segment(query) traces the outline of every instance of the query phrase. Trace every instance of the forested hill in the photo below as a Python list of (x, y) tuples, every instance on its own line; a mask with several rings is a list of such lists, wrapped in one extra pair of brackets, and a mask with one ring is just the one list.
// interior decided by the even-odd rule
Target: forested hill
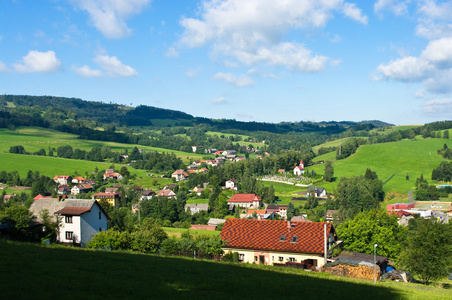
[[(3, 118), (6, 118), (6, 111), (9, 118), (16, 116), (21, 113), (34, 114), (34, 118), (41, 114), (43, 120), (34, 119), (34, 125), (45, 126), (44, 122), (49, 122), (73, 120), (84, 120), (101, 124), (113, 124), (117, 126), (149, 126), (156, 125), (152, 120), (172, 120), (168, 125), (177, 126), (192, 126), (204, 124), (213, 130), (221, 131), (228, 130), (255, 132), (257, 131), (284, 134), (291, 132), (315, 132), (328, 135), (341, 133), (348, 129), (359, 130), (369, 130), (373, 128), (392, 125), (381, 121), (339, 122), (332, 121), (315, 123), (311, 122), (285, 122), (279, 123), (245, 122), (227, 119), (218, 120), (201, 117), (196, 117), (183, 112), (142, 105), (135, 108), (116, 104), (82, 100), (77, 98), (71, 98), (47, 96), (4, 95), (0, 97), (0, 111), (3, 111)], [(0, 120), (0, 127), (5, 127), (5, 120)], [(19, 125), (28, 125), (18, 121)]]

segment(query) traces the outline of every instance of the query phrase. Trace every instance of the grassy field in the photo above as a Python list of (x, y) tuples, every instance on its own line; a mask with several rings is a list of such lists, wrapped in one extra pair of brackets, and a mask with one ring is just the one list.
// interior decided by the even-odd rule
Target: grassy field
[(0, 240), (0, 269), (3, 275), (0, 284), (0, 298), (5, 299), (27, 299), (31, 298), (48, 299), (62, 298), (69, 299), (225, 299), (383, 299), (451, 299), (452, 291), (443, 288), (390, 282), (373, 283), (365, 280), (356, 280), (337, 277), (328, 274), (307, 272), (300, 270), (287, 270), (274, 267), (243, 264), (223, 263), (187, 258), (86, 250), (62, 247), (46, 247), (37, 245), (13, 243)]
[[(63, 175), (67, 174), (73, 176), (78, 174), (80, 176), (86, 176), (92, 172), (96, 167), (100, 170), (104, 170), (110, 167), (112, 163), (93, 162), (84, 160), (77, 160), (52, 157), (13, 154), (0, 152), (0, 171), (5, 171), (10, 172), (14, 170), (18, 171), (21, 177), (26, 177), (28, 170), (34, 171), (38, 171), (43, 175), (53, 177), (56, 175)], [(147, 188), (155, 189), (152, 183), (155, 179), (163, 188), (163, 186), (172, 182), (169, 178), (150, 177), (145, 174), (149, 173), (145, 170), (141, 170), (128, 167), (128, 169), (132, 175), (135, 174), (137, 178), (134, 182)], [(119, 169), (123, 165), (115, 164), (115, 169)]]
[[(327, 148), (328, 147), (338, 147), (340, 143), (342, 143), (348, 139), (350, 138), (341, 138), (343, 139), (339, 139), (332, 141), (328, 142), (312, 147), (313, 151), (316, 153), (318, 153), (318, 150), (323, 147)], [(359, 137), (357, 138), (364, 139), (368, 139), (368, 137)]]
[(187, 232), (188, 232), (192, 235), (197, 236), (205, 235), (203, 236), (219, 236), (220, 232), (221, 231), (203, 230), (195, 230), (180, 228), (167, 227), (163, 227), (164, 231), (170, 236), (172, 236), (181, 237), (182, 233)]
[(146, 151), (169, 152), (174, 153), (184, 161), (186, 162), (192, 159), (201, 159), (203, 156), (199, 154), (183, 152), (161, 148), (130, 144), (125, 144), (119, 143), (77, 139), (77, 135), (73, 134), (56, 131), (51, 129), (36, 127), (18, 127), (14, 132), (4, 128), (0, 129), (0, 152), (8, 152), (11, 146), (21, 145), (29, 152), (35, 152), (42, 148), (48, 152), (49, 147), (57, 148), (63, 145), (70, 145), (74, 148), (78, 148), (84, 150), (89, 150), (96, 146), (102, 147), (104, 145), (110, 147), (112, 151), (122, 151), (127, 148), (129, 152), (135, 147), (142, 149)]
[[(416, 180), (422, 173), (427, 180), (431, 177), (432, 170), (438, 166), (444, 159), (437, 154), (437, 150), (441, 149), (445, 143), (452, 148), (452, 140), (436, 139), (425, 139), (423, 140), (403, 140), (398, 142), (369, 145), (360, 146), (356, 153), (348, 158), (334, 162), (334, 175), (337, 179), (335, 182), (322, 184), (329, 190), (336, 185), (341, 177), (350, 177), (364, 174), (367, 168), (369, 168), (376, 172), (380, 179), (385, 183), (384, 186), (385, 191), (390, 192), (405, 194), (414, 187)], [(323, 174), (324, 169), (324, 165), (317, 165), (312, 167), (318, 174)], [(316, 160), (332, 160), (331, 153), (326, 155), (317, 157)], [(408, 174), (410, 180), (405, 180)], [(430, 181), (432, 184), (437, 182)]]

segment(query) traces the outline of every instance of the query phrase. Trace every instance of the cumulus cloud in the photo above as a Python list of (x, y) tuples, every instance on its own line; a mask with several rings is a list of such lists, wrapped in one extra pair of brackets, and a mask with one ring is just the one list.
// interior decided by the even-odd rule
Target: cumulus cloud
[(5, 63), (4, 63), (0, 61), (0, 72), (7, 72), (9, 70)]
[(243, 75), (242, 75), (238, 77), (230, 73), (222, 73), (220, 72), (213, 76), (214, 79), (218, 79), (223, 80), (227, 82), (236, 86), (241, 87), (252, 85), (254, 84), (254, 83), (253, 79), (247, 76)]
[(140, 13), (145, 6), (151, 1), (149, 0), (72, 0), (75, 6), (87, 12), (94, 27), (96, 27), (102, 34), (108, 38), (121, 38), (129, 35), (131, 31), (126, 24), (125, 20), (131, 16)]
[(374, 10), (377, 14), (381, 14), (385, 11), (387, 11), (391, 12), (396, 15), (402, 15), (408, 12), (408, 3), (411, 1), (401, 0), (378, 0), (374, 5)]
[(133, 68), (129, 66), (122, 63), (116, 56), (102, 55), (97, 55), (93, 60), (102, 70), (92, 68), (87, 65), (77, 68), (72, 69), (79, 75), (85, 77), (102, 77), (106, 76), (111, 77), (126, 77), (137, 76), (138, 74)]
[(211, 100), (211, 103), (216, 104), (227, 104), (228, 102), (224, 97), (221, 97)]
[(99, 70), (95, 70), (86, 65), (83, 66), (75, 69), (75, 72), (79, 75), (83, 77), (99, 77), (103, 76), (102, 72)]
[(182, 18), (180, 23), (184, 30), (181, 39), (181, 43), (189, 47), (199, 47), (212, 43), (213, 54), (228, 61), (232, 58), (245, 65), (260, 63), (278, 66), (283, 66), (295, 70), (310, 72), (318, 71), (323, 69), (328, 58), (320, 55), (314, 55), (301, 44), (285, 42), (283, 38), (290, 30), (305, 29), (324, 27), (337, 11), (347, 17), (363, 24), (367, 24), (367, 18), (356, 5), (340, 0), (286, 0), (282, 2), (278, 0), (227, 0), (223, 1), (211, 0), (204, 0), (198, 14), (199, 18)]
[(425, 103), (423, 107), (423, 111), (426, 113), (433, 114), (438, 114), (442, 115), (446, 114), (448, 115), (452, 115), (452, 99), (444, 98), (446, 99), (441, 99), (431, 100)]
[(392, 61), (387, 64), (382, 64), (377, 67), (377, 71), (381, 73), (382, 78), (392, 79), (398, 81), (405, 81), (422, 82), (428, 91), (434, 93), (446, 93), (452, 91), (452, 87), (450, 83), (452, 80), (452, 38), (444, 38), (432, 41), (430, 41), (419, 57), (408, 56)]
[(419, 36), (424, 37), (428, 39), (437, 39), (447, 37), (452, 37), (452, 1), (447, 1), (439, 3), (431, 0), (419, 1), (417, 8), (418, 20), (419, 24), (417, 25), (416, 32)]
[(176, 58), (180, 55), (179, 54), (174, 47), (170, 47), (165, 54), (165, 56), (170, 57)]
[(428, 61), (415, 57), (410, 56), (406, 57), (392, 61), (388, 64), (378, 66), (377, 70), (381, 73), (383, 77), (402, 81), (415, 81), (425, 79), (428, 75), (433, 69), (433, 66), (430, 65)]
[(362, 14), (362, 10), (355, 6), (357, 5), (353, 3), (344, 3), (343, 11), (345, 15), (356, 21), (367, 25), (368, 21), (368, 17)]
[(99, 55), (93, 59), (102, 69), (104, 69), (108, 76), (115, 77), (124, 77), (137, 76), (138, 74), (131, 66), (125, 65), (115, 56)]
[(24, 73), (41, 72), (45, 72), (47, 73), (60, 71), (62, 69), (62, 65), (60, 61), (56, 56), (54, 51), (41, 52), (37, 51), (30, 51), (27, 55), (23, 57), (21, 62), (13, 64), (15, 71)]

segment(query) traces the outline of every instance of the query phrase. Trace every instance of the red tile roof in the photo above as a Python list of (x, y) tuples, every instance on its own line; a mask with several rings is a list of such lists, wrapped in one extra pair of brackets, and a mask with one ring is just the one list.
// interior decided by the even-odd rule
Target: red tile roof
[(215, 225), (191, 225), (190, 229), (197, 230), (209, 230), (213, 231), (215, 230), (217, 226)]
[(66, 207), (56, 212), (55, 213), (55, 214), (68, 215), (80, 215), (91, 210), (91, 207)]
[[(327, 236), (332, 229), (335, 235), (334, 228), (331, 223), (315, 222), (290, 222), (290, 228), (288, 228), (288, 221), (271, 220), (237, 219), (230, 218), (226, 221), (221, 233), (222, 238), (226, 243), (226, 247), (233, 248), (250, 249), (268, 251), (268, 250), (290, 252), (313, 253), (323, 254), (324, 248), (324, 224), (327, 224)], [(293, 236), (298, 236), (297, 242), (291, 243)], [(285, 240), (279, 241), (284, 234)]]
[(253, 194), (236, 194), (227, 201), (229, 202), (248, 202), (259, 201), (263, 200), (257, 195)]

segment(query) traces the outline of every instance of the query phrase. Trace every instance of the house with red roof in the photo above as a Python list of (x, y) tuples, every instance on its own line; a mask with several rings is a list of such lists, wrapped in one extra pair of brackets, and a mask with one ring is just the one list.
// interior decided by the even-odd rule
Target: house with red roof
[(258, 208), (262, 206), (262, 200), (258, 195), (252, 194), (236, 194), (228, 200), (228, 204), (230, 208), (237, 206), (239, 207), (248, 208)]
[(338, 244), (337, 235), (333, 226), (331, 223), (317, 222), (293, 222), (273, 220), (238, 219), (230, 218), (226, 220), (220, 235), (222, 239), (227, 243), (223, 249), (225, 253), (234, 252), (238, 252), (240, 261), (242, 262), (269, 265), (282, 264), (297, 264), (298, 268), (310, 269), (314, 268), (318, 269), (325, 264), (325, 247), (326, 249), (326, 256), (328, 259), (330, 250)]
[(164, 196), (170, 198), (174, 198), (172, 197), (176, 198), (176, 193), (173, 193), (175, 192), (169, 189), (162, 189), (158, 194), (157, 196)]
[(104, 192), (106, 193), (97, 193), (92, 195), (92, 199), (98, 201), (106, 201), (110, 206), (115, 207), (119, 206), (120, 200), (120, 194), (118, 193), (108, 193)]
[(294, 175), (300, 176), (301, 175), (305, 173), (304, 165), (303, 160), (300, 160), (300, 162), (298, 166), (295, 166), (294, 171)]
[(184, 170), (180, 169), (173, 172), (171, 177), (176, 179), (174, 180), (178, 181), (185, 180), (189, 175)]
[(71, 176), (67, 175), (56, 175), (53, 179), (54, 181), (60, 185), (66, 185), (71, 182), (72, 178)]
[(97, 201), (90, 199), (64, 199), (60, 198), (41, 198), (33, 202), (29, 209), (32, 215), (36, 217), (37, 222), (42, 222), (41, 217), (41, 211), (47, 210), (52, 219), (56, 221), (57, 217), (61, 222), (57, 234), (57, 241), (63, 243), (67, 243), (79, 245), (83, 247), (93, 238), (91, 237), (100, 231), (104, 231), (108, 229), (107, 225), (109, 216)]

